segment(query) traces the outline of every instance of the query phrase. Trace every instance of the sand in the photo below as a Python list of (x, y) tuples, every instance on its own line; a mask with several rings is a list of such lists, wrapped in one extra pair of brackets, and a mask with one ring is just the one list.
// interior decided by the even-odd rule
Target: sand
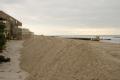
[(24, 80), (28, 74), (20, 68), (20, 64), (19, 66), (20, 60), (19, 61), (20, 57), (20, 51), (23, 46), (22, 47), (23, 41), (17, 41), (13, 40), (15, 41), (8, 41), (6, 46), (6, 50), (2, 53), (0, 55), (5, 55), (3, 56), (10, 57), (11, 58), (11, 62), (4, 63), (0, 64), (0, 80)]
[(56, 37), (55, 37), (36, 36), (35, 37), (24, 42), (24, 47), (22, 51), (21, 65), (22, 69), (23, 69), (29, 73), (29, 76), (25, 79), (28, 80), (120, 80), (120, 44), (116, 44), (100, 42), (90, 41), (77, 40), (67, 39)]

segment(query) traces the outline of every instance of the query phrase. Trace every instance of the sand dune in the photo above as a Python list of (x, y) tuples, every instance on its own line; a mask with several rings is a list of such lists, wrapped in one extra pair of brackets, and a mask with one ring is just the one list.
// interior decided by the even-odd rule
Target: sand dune
[(28, 78), (25, 80), (120, 80), (120, 45), (118, 44), (107, 43), (97, 42), (88, 41), (76, 40), (67, 39), (50, 37), (40, 36), (34, 36), (36, 37), (26, 41), (25, 41), (23, 50), (22, 52), (21, 67), (30, 74)]

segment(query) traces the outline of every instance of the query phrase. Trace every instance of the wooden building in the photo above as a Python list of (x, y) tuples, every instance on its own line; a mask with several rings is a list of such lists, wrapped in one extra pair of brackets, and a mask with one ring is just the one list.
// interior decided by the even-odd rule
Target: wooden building
[[(6, 32), (5, 32), (7, 40), (8, 39), (22, 39), (20, 37), (22, 33), (23, 32), (19, 30), (22, 30), (17, 26), (22, 26), (22, 23), (11, 16), (2, 11), (0, 11), (0, 22), (3, 22), (6, 26)], [(20, 32), (21, 32), (21, 33), (20, 34)]]

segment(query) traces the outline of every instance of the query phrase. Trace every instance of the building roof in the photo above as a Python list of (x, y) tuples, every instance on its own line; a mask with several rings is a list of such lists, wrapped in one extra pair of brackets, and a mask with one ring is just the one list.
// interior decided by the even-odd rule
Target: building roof
[[(22, 26), (22, 23), (11, 16), (6, 13), (2, 11), (0, 11), (0, 18), (2, 18), (6, 20), (11, 21), (14, 20), (15, 21), (17, 26)], [(11, 19), (12, 19), (13, 20), (11, 20)]]

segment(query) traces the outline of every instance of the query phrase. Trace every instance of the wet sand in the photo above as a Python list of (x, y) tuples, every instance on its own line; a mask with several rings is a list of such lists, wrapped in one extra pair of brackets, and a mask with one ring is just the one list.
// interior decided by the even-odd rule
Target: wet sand
[(20, 65), (20, 60), (19, 60), (21, 56), (20, 57), (20, 52), (22, 51), (20, 51), (23, 46), (22, 43), (23, 45), (23, 41), (9, 41), (7, 44), (6, 51), (5, 51), (1, 54), (7, 56), (5, 57), (10, 57), (11, 58), (11, 62), (5, 63), (0, 64), (0, 80), (24, 80), (27, 75), (27, 73), (21, 69), (19, 63)]

